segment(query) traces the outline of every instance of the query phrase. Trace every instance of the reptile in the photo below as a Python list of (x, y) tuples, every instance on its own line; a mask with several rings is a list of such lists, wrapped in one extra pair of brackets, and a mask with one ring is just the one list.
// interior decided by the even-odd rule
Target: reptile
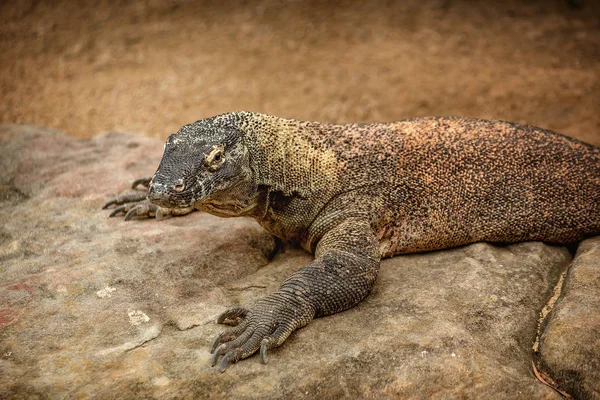
[(117, 205), (111, 216), (126, 212), (126, 218), (186, 214), (195, 209), (222, 217), (250, 217), (282, 241), (293, 241), (315, 255), (313, 261), (289, 277), (276, 292), (264, 297), (251, 307), (232, 307), (219, 316), (217, 322), (233, 325), (218, 335), (211, 346), (212, 364), (222, 373), (229, 365), (258, 352), (263, 363), (267, 362), (267, 351), (282, 344), (294, 330), (305, 326), (314, 319), (351, 308), (366, 297), (376, 281), (381, 258), (402, 254), (438, 250), (482, 241), (501, 243), (540, 241), (561, 244), (574, 243), (600, 232), (600, 148), (548, 130), (515, 123), (453, 117), (416, 118), (387, 123), (341, 125), (285, 119), (259, 113), (237, 112), (219, 115), (184, 126), (166, 140), (163, 157), (154, 177), (135, 181), (147, 185), (147, 192), (113, 198), (105, 206)]

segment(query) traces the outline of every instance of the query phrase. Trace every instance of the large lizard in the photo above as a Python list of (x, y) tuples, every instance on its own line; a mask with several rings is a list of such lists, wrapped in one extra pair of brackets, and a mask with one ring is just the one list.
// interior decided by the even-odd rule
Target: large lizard
[(269, 349), (281, 345), (293, 331), (308, 324), (312, 319), (349, 309), (366, 297), (376, 280), (381, 258), (406, 253), (436, 250), (482, 241), (497, 242), (541, 241), (567, 244), (600, 232), (600, 149), (547, 130), (513, 123), (448, 117), (412, 119), (389, 123), (338, 125), (284, 119), (259, 113), (233, 112), (186, 125), (167, 139), (162, 160), (152, 179), (147, 179), (147, 201), (129, 203), (146, 198), (146, 194), (115, 198), (105, 205), (122, 204), (111, 215), (128, 210), (127, 217), (187, 213), (195, 209), (223, 217), (251, 216), (268, 231), (286, 241), (294, 241), (315, 255), (314, 261), (288, 278), (279, 290), (247, 308), (235, 307), (218, 316), (218, 322), (234, 325), (217, 336), (211, 348), (214, 367), (222, 355), (219, 371), (259, 350), (264, 363)]

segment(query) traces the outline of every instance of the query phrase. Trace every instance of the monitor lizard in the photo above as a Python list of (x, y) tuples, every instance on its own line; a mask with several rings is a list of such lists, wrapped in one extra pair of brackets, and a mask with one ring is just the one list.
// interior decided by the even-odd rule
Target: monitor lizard
[(308, 324), (313, 318), (333, 314), (351, 308), (367, 296), (377, 277), (381, 258), (408, 253), (436, 250), (482, 241), (506, 243), (537, 240), (553, 243), (572, 243), (600, 232), (600, 148), (536, 127), (507, 122), (450, 117), (417, 118), (388, 123), (338, 125), (302, 121), (249, 112), (234, 112), (208, 118), (186, 125), (167, 139), (161, 163), (153, 177), (134, 182), (148, 185), (147, 193), (114, 198), (104, 206), (119, 205), (110, 216), (126, 212), (126, 217), (184, 215), (196, 209), (222, 217), (248, 216), (283, 241), (294, 241), (316, 256), (312, 262), (289, 277), (278, 290), (249, 307), (233, 307), (219, 316), (217, 322), (235, 325), (217, 336), (211, 348), (213, 367), (223, 356), (218, 369), (222, 372), (230, 365), (259, 351), (261, 361), (266, 362), (268, 349), (281, 345), (293, 331)]

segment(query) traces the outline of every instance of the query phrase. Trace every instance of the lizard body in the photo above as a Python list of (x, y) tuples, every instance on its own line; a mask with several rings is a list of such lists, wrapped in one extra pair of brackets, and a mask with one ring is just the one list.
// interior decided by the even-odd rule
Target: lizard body
[(297, 242), (315, 255), (314, 261), (291, 276), (278, 291), (261, 300), (254, 307), (230, 309), (219, 317), (219, 322), (239, 323), (217, 337), (213, 346), (213, 366), (222, 355), (220, 370), (260, 349), (261, 359), (265, 362), (267, 349), (280, 345), (294, 330), (307, 324), (315, 317), (332, 314), (353, 307), (368, 294), (376, 279), (381, 258), (406, 253), (443, 249), (480, 241), (511, 242), (537, 240), (555, 243), (570, 243), (600, 232), (600, 149), (556, 133), (534, 127), (505, 122), (446, 117), (412, 119), (389, 123), (338, 125), (284, 119), (257, 113), (239, 112), (220, 115), (184, 126), (167, 140), (160, 166), (149, 184), (148, 199), (158, 206), (174, 210), (194, 208), (224, 217), (249, 216), (280, 239)]

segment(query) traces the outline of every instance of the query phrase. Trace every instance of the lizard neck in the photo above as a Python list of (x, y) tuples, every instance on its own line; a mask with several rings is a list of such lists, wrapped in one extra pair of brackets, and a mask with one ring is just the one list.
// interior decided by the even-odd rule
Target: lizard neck
[(337, 182), (336, 176), (338, 160), (334, 153), (320, 140), (314, 140), (321, 136), (320, 124), (279, 118), (267, 115), (248, 113), (239, 113), (238, 122), (244, 133), (244, 139), (250, 155), (250, 163), (257, 186), (266, 186), (272, 191), (279, 191), (288, 196), (298, 195), (302, 197), (307, 197), (315, 193), (321, 193), (330, 189), (333, 182)]

